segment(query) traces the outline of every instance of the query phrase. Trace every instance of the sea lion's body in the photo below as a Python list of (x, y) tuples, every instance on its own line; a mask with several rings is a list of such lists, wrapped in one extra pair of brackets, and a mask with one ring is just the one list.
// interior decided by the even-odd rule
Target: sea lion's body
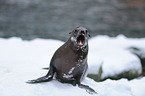
[(67, 42), (58, 49), (54, 55), (51, 61), (52, 66), (53, 64), (54, 69), (56, 72), (56, 78), (60, 81), (66, 83), (70, 83), (74, 85), (77, 84), (81, 83), (79, 82), (83, 79), (85, 72), (86, 74), (87, 66), (87, 58), (88, 50), (88, 46), (85, 47), (87, 48), (83, 50), (79, 49), (72, 48), (74, 47), (70, 39), (72, 38), (70, 38)]
[(71, 34), (71, 35), (67, 42), (65, 43), (59, 48), (57, 50), (54, 54), (51, 60), (49, 70), (46, 76), (39, 78), (35, 80), (31, 80), (27, 82), (30, 83), (35, 83), (46, 82), (52, 80), (52, 79), (55, 73), (55, 75), (57, 80), (63, 83), (70, 83), (74, 85), (78, 84), (81, 88), (84, 87), (84, 88), (94, 92), (96, 92), (88, 86), (80, 84), (87, 70), (88, 65), (87, 64), (88, 45), (88, 37), (89, 35), (86, 28), (80, 27), (78, 27), (72, 31)]

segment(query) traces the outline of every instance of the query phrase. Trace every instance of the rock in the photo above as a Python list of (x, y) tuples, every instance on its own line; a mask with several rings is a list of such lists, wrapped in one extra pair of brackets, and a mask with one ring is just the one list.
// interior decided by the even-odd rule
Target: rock
[[(99, 67), (99, 69), (98, 73), (96, 72), (97, 73), (97, 77), (95, 78), (98, 82), (98, 80), (103, 80), (109, 78), (114, 79), (118, 79), (123, 78), (132, 79), (137, 77), (141, 75), (142, 71), (142, 68), (139, 58), (135, 55), (125, 50), (121, 50), (115, 49), (107, 51), (104, 50), (106, 49), (102, 50), (103, 51), (105, 52), (97, 52), (95, 53), (99, 53), (95, 56), (98, 57), (102, 55), (102, 57), (101, 57), (103, 62), (102, 66)], [(90, 76), (88, 77), (93, 76), (93, 74), (89, 74)], [(98, 67), (93, 67), (96, 68)]]
[(145, 49), (144, 48), (134, 47), (130, 47), (129, 50), (133, 53), (139, 57), (142, 65), (142, 72), (143, 70), (142, 75), (145, 75)]
[[(142, 71), (142, 67), (139, 57), (134, 54), (127, 49), (126, 48), (132, 45), (139, 44), (133, 39), (131, 40), (124, 37), (119, 36), (115, 38), (111, 38), (106, 36), (107, 37), (97, 36), (99, 37), (95, 37), (89, 40), (90, 49), (89, 51), (88, 60), (89, 68), (90, 68), (88, 72), (88, 77), (90, 77), (96, 80), (97, 81), (103, 80), (108, 78), (115, 79), (125, 78), (129, 79), (129, 80), (137, 77), (141, 75)], [(143, 42), (145, 40), (142, 40), (142, 44)], [(135, 43), (135, 44), (132, 43), (136, 42)], [(139, 40), (138, 42), (140, 42)]]

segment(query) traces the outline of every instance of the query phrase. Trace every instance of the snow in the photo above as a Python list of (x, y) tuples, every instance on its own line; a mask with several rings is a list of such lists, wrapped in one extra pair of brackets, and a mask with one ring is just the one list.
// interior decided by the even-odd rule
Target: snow
[(93, 74), (97, 74), (99, 70), (100, 66), (102, 66), (103, 73), (102, 75), (102, 79), (106, 77), (110, 76), (119, 75), (117, 74), (124, 72), (132, 70), (131, 71), (131, 72), (141, 74), (142, 70), (140, 59), (135, 55), (128, 50), (128, 48), (133, 47), (141, 48), (145, 49), (144, 42), (145, 44), (145, 39), (135, 39), (127, 38), (122, 35), (120, 35), (117, 37), (99, 36), (94, 37), (89, 40), (89, 44), (90, 48), (88, 58), (88, 64), (90, 64), (90, 69), (88, 73)]
[[(50, 60), (56, 49), (64, 43), (64, 42), (57, 40), (51, 40), (37, 39), (30, 41), (24, 41), (19, 38), (14, 37), (9, 39), (4, 39), (0, 38), (0, 77), (1, 75), (0, 82), (0, 96), (91, 96), (93, 95), (87, 94), (86, 90), (82, 89), (77, 86), (73, 86), (70, 84), (63, 84), (59, 82), (55, 79), (49, 82), (37, 84), (30, 84), (24, 83), (28, 80), (35, 79), (42, 76), (46, 75), (47, 71), (42, 69), (49, 66)], [(88, 72), (91, 73), (97, 74), (99, 67), (102, 66), (103, 72), (102, 78), (109, 76), (115, 75), (121, 72), (128, 70), (134, 70), (141, 74), (141, 67), (140, 60), (133, 54), (127, 49), (130, 47), (136, 47), (141, 49), (145, 49), (143, 45), (145, 41), (145, 38), (137, 39), (127, 38), (121, 35), (117, 37), (99, 36), (94, 37), (89, 40), (89, 51), (88, 60), (89, 68)], [(145, 77), (138, 78), (130, 81), (126, 80), (128, 79), (112, 80), (108, 79), (102, 82), (96, 82), (91, 79), (86, 77), (82, 83), (89, 86), (95, 90), (99, 94), (94, 94), (93, 96), (140, 96), (145, 96), (145, 91), (144, 93), (145, 85)]]

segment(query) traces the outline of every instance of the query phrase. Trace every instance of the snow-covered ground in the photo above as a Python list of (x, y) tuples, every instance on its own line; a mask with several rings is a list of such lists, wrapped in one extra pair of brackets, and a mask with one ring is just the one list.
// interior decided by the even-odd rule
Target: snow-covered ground
[[(7, 39), (0, 39), (0, 77), (1, 75), (0, 82), (0, 96), (92, 96), (85, 91), (85, 90), (69, 84), (63, 84), (57, 81), (58, 80), (53, 80), (49, 82), (37, 84), (30, 84), (24, 83), (28, 80), (34, 79), (42, 76), (46, 75), (47, 71), (42, 69), (49, 66), (50, 59), (57, 48), (63, 44), (64, 42), (56, 40), (51, 40), (37, 39), (30, 41), (24, 41), (19, 38), (14, 38)], [(94, 37), (89, 40), (89, 46), (90, 48), (88, 58), (89, 69), (88, 72), (89, 73), (97, 74), (100, 66), (102, 66), (103, 73), (102, 74), (102, 79), (108, 76), (112, 76), (124, 71), (129, 70), (133, 70), (140, 74), (142, 70), (141, 65), (139, 58), (130, 52), (128, 48), (132, 47), (136, 47), (145, 50), (145, 38), (139, 39), (135, 39), (127, 38), (121, 35), (117, 37), (99, 36)], [(91, 79), (87, 78), (81, 83), (88, 85), (98, 92), (97, 96), (145, 96), (145, 77), (143, 77), (128, 81), (127, 79), (113, 80), (108, 79), (102, 82), (96, 82)]]
[(129, 49), (132, 47), (138, 48), (144, 52), (144, 55), (142, 53), (142, 56), (144, 56), (145, 54), (145, 45), (144, 47), (145, 42), (145, 38), (139, 39), (126, 38), (126, 37), (122, 35), (118, 35), (120, 36), (113, 38), (115, 37), (101, 36), (97, 36), (89, 40), (89, 45), (90, 49), (89, 51), (88, 62), (90, 66), (89, 66), (90, 68), (89, 73), (94, 73), (92, 74), (98, 73), (97, 69), (98, 71), (101, 65), (102, 67), (103, 73), (101, 77), (103, 78), (111, 76), (117, 75), (120, 73), (124, 72), (129, 71), (133, 73), (138, 73), (139, 75), (142, 71), (142, 68), (140, 60), (135, 54), (131, 53)]

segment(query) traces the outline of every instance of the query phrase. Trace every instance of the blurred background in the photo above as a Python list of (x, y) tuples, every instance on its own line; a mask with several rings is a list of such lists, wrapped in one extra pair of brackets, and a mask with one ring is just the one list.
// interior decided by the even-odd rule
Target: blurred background
[(128, 37), (135, 37), (139, 38), (141, 37), (145, 37), (145, 0), (0, 0), (0, 37), (5, 38), (13, 37), (13, 36), (17, 37), (21, 37), (23, 39), (27, 40), (31, 40), (37, 38), (48, 38), (57, 39), (65, 41), (68, 37), (68, 33), (78, 26), (83, 26), (87, 28), (91, 34), (92, 37), (98, 35), (103, 35), (116, 36), (119, 34), (123, 34)]

